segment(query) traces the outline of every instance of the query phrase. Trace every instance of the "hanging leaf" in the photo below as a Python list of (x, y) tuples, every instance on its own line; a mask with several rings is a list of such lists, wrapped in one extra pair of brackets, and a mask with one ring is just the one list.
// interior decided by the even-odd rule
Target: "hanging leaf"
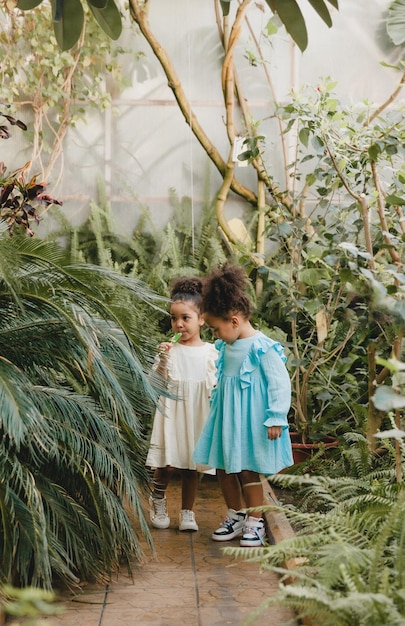
[(229, 14), (230, 6), (230, 1), (232, 0), (220, 0), (221, 10), (222, 8), (223, 16), (225, 17)]
[(84, 11), (80, 0), (63, 0), (63, 4), (60, 13), (58, 0), (51, 0), (53, 16), (54, 16), (54, 33), (59, 46), (63, 50), (67, 50), (73, 47), (78, 40), (81, 34), (84, 22)]
[[(307, 30), (304, 18), (296, 0), (266, 0), (266, 1), (273, 13), (277, 14), (284, 25), (287, 31), (303, 53), (306, 48), (308, 43), (308, 37)], [(325, 0), (307, 0), (324, 22), (330, 27), (332, 26), (332, 20), (328, 9)], [(327, 0), (333, 7), (338, 10), (338, 0)]]
[(391, 194), (386, 196), (385, 201), (387, 204), (395, 206), (404, 206), (405, 204), (405, 196), (403, 197), (395, 194)]
[(325, 23), (330, 27), (332, 26), (332, 20), (328, 9), (324, 1), (325, 0), (308, 0), (311, 5)]
[(87, 0), (88, 2), (88, 4), (100, 9), (104, 9), (105, 8), (107, 4), (107, 0)]
[(394, 0), (389, 7), (387, 22), (387, 31), (389, 36), (395, 45), (401, 45), (405, 43), (405, 0)]
[(17, 4), (17, 8), (23, 11), (31, 10), (32, 9), (40, 5), (42, 1), (43, 0), (18, 0)]
[(300, 129), (299, 134), (299, 139), (302, 144), (306, 147), (308, 146), (308, 142), (310, 134), (310, 132), (308, 128), (306, 127), (304, 127)]
[(115, 0), (107, 0), (105, 8), (100, 8), (88, 0), (89, 6), (95, 18), (107, 36), (114, 40), (118, 39), (122, 31), (122, 25), (121, 14), (114, 1)]
[(63, 4), (63, 0), (55, 0), (55, 2), (53, 12), (53, 22), (58, 22), (62, 20), (63, 18), (64, 9)]
[(302, 52), (306, 49), (308, 42), (308, 36), (304, 18), (296, 0), (266, 0), (272, 11), (278, 15), (289, 34), (298, 46)]
[(274, 18), (273, 18), (269, 20), (266, 26), (267, 35), (270, 37), (278, 32), (278, 27), (274, 20)]

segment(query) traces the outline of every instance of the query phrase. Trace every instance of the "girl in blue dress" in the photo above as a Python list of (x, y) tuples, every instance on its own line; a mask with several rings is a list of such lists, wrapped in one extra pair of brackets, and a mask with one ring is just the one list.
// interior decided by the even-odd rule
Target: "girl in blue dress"
[[(291, 386), (282, 346), (254, 329), (250, 321), (252, 306), (247, 294), (248, 280), (242, 267), (227, 265), (209, 274), (204, 284), (202, 307), (205, 321), (213, 330), (219, 355), (217, 363), (217, 385), (212, 392), (210, 410), (193, 455), (194, 462), (217, 468), (218, 479), (228, 509), (225, 520), (212, 536), (214, 541), (226, 541), (241, 535), (240, 546), (261, 546), (265, 541), (265, 527), (261, 509), (264, 497), (260, 474), (271, 475), (293, 464), (287, 417), (291, 401)], [(248, 515), (245, 507), (257, 509)]]

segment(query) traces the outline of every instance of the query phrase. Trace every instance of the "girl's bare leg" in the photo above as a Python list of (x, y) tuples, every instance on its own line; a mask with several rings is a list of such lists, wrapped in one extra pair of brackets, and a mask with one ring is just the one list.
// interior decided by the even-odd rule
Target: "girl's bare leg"
[(242, 486), (243, 493), (247, 508), (259, 507), (259, 510), (253, 512), (252, 515), (259, 518), (262, 517), (262, 513), (260, 509), (263, 505), (264, 496), (262, 483), (259, 474), (255, 472), (247, 470), (244, 470), (239, 474)]
[[(246, 514), (242, 511), (244, 507), (243, 503), (242, 490), (239, 478), (239, 474), (234, 473), (228, 474), (223, 470), (217, 469), (218, 478), (221, 489), (228, 511), (225, 520), (218, 529), (214, 531), (211, 537), (216, 541), (227, 541), (240, 535), (245, 522)], [(236, 512), (229, 511), (231, 508)]]
[(165, 496), (166, 490), (171, 478), (173, 472), (173, 468), (168, 466), (161, 468), (156, 468), (154, 472), (153, 479), (153, 498), (164, 498)]
[(182, 481), (182, 501), (181, 508), (188, 510), (193, 510), (196, 495), (198, 484), (198, 472), (195, 470), (188, 470), (182, 469), (181, 471), (180, 469)]
[(243, 502), (241, 486), (239, 481), (238, 474), (233, 473), (227, 474), (224, 470), (218, 469), (217, 472), (218, 479), (225, 502), (228, 509), (233, 509), (237, 512), (243, 508)]

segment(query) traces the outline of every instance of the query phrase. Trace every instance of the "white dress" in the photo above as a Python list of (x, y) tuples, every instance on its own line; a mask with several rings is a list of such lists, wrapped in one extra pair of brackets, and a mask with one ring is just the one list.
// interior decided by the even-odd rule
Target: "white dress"
[(207, 471), (207, 467), (198, 466), (192, 459), (194, 449), (208, 414), (211, 391), (216, 383), (216, 361), (218, 353), (214, 345), (210, 343), (205, 343), (200, 346), (189, 346), (176, 343), (171, 349), (168, 356), (167, 373), (168, 389), (173, 398), (161, 397), (154, 417), (150, 445), (146, 461), (146, 465), (152, 468), (169, 466), (180, 469), (189, 469), (203, 471)]

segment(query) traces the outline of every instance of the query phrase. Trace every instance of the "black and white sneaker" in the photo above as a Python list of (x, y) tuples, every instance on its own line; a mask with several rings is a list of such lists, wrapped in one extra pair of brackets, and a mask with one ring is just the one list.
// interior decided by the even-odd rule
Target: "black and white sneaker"
[(228, 509), (225, 520), (217, 530), (215, 530), (211, 537), (215, 541), (227, 541), (232, 539), (242, 534), (243, 529), (246, 519), (246, 513), (243, 511), (236, 511), (232, 509)]
[(265, 544), (266, 532), (264, 520), (249, 516), (244, 524), (242, 538), (241, 536), (240, 543), (240, 547), (259, 547)]

